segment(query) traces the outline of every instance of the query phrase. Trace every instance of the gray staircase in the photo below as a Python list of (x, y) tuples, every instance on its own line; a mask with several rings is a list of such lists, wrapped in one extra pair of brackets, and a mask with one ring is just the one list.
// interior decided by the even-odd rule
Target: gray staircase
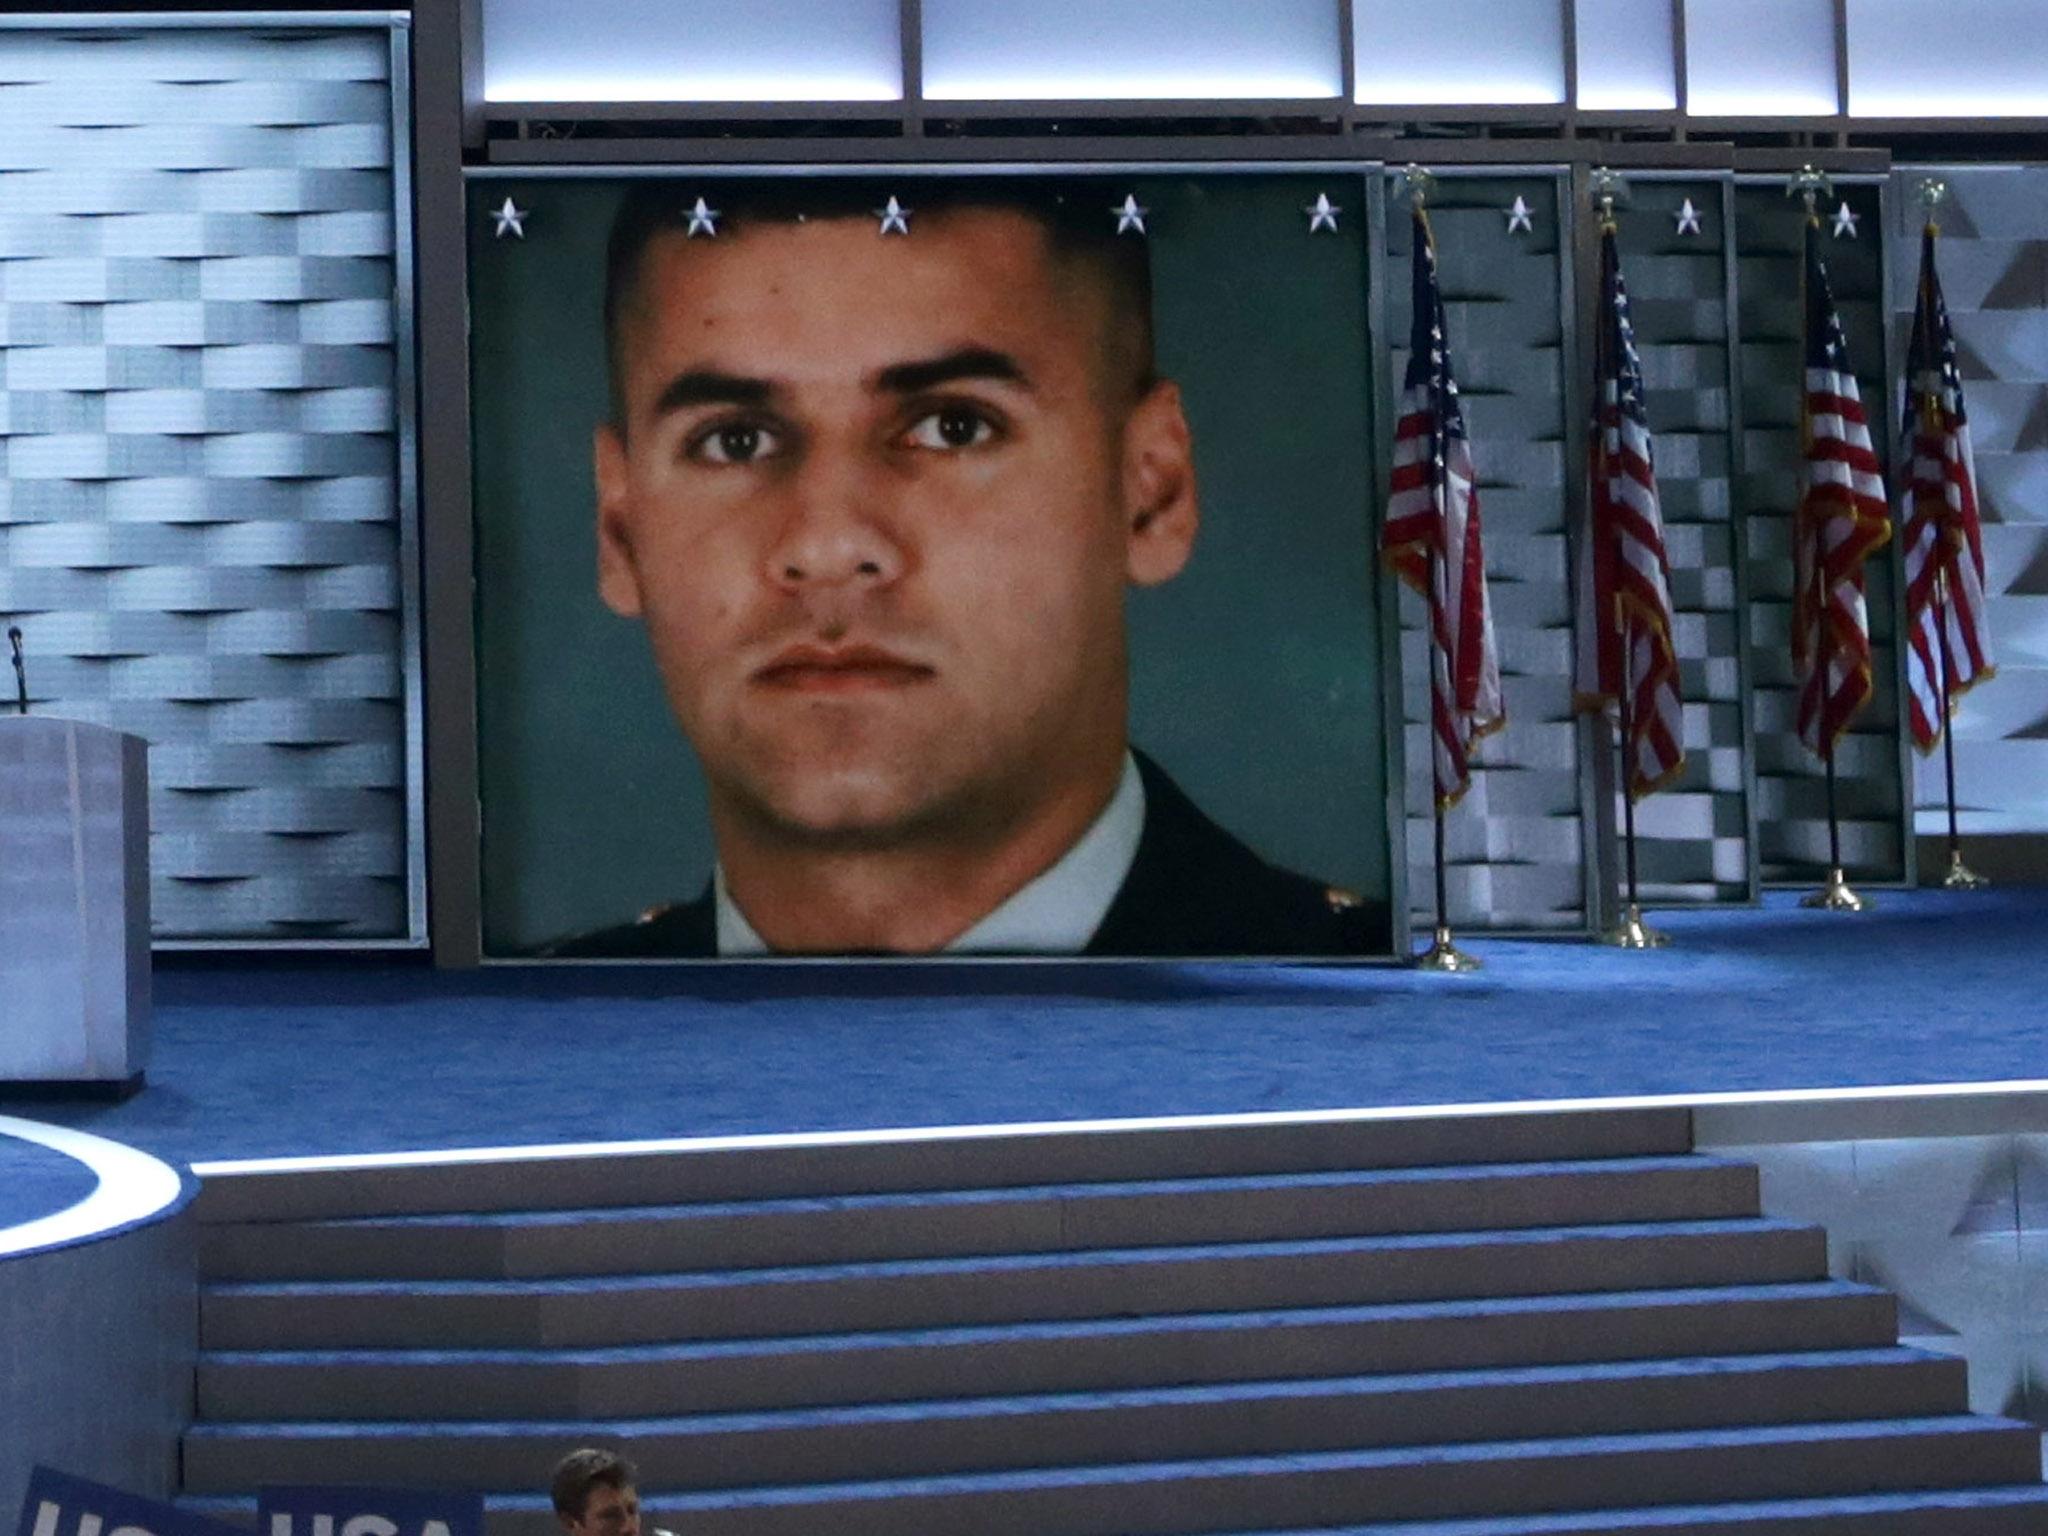
[(1691, 1153), (1684, 1111), (1330, 1118), (1223, 1126), (844, 1139), (839, 1145), (738, 1145), (210, 1176), (202, 1191), (202, 1341), (197, 1418), (184, 1443), (185, 1496), (198, 1507), (241, 1515), (265, 1482), (416, 1484), (484, 1490), (495, 1536), (546, 1536), (554, 1522), (539, 1492), (554, 1458), (582, 1443), (616, 1444), (636, 1458), (654, 1520), (695, 1536), (1345, 1532), (1398, 1536), (1651, 1532), (1733, 1536), (1989, 1536), (2048, 1532), (2035, 1429), (1967, 1413), (1962, 1363), (1898, 1346), (1891, 1298), (1826, 1276), (1823, 1234), (1761, 1215), (1752, 1167)]

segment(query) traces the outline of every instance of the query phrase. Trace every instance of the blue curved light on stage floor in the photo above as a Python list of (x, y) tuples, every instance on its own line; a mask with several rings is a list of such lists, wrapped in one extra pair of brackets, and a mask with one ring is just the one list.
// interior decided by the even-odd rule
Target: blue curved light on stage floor
[(0, 1200), (0, 1260), (101, 1237), (159, 1216), (174, 1206), (185, 1190), (178, 1171), (149, 1154), (82, 1131), (0, 1115), (0, 1181), (24, 1170), (25, 1183)]

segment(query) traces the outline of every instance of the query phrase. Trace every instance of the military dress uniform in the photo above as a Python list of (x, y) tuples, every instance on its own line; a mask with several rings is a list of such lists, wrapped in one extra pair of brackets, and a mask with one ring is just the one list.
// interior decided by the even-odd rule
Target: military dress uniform
[[(1144, 825), (1132, 866), (1082, 955), (1139, 958), (1388, 956), (1392, 949), (1387, 905), (1270, 865), (1202, 812), (1155, 762), (1138, 752), (1136, 758), (1145, 793)], [(589, 958), (715, 958), (718, 953), (715, 896), (709, 884), (696, 899), (650, 910), (635, 922), (584, 934), (550, 948), (549, 954)]]

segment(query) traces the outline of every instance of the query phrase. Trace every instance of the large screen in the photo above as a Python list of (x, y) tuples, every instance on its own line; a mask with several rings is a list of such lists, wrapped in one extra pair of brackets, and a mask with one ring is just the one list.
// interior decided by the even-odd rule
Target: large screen
[(1385, 587), (1373, 546), (1379, 483), (1363, 173), (1146, 173), (477, 177), (469, 187), (483, 916), (487, 955), (692, 959), (819, 955), (1384, 958), (1394, 946), (1391, 822), (1398, 805)]

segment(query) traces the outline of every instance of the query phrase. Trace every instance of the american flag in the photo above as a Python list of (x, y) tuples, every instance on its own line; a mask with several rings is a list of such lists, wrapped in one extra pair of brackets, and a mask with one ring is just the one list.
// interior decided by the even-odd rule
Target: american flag
[(1478, 739), (1503, 726), (1505, 718), (1484, 566), (1479, 498), (1465, 420), (1451, 368), (1432, 232), (1422, 210), (1413, 211), (1413, 323), (1394, 451), (1389, 503), (1382, 533), (1382, 556), (1394, 572), (1428, 601), (1431, 632), (1432, 724), (1435, 795), (1439, 808), (1455, 804), (1469, 788), (1472, 751)]
[(1591, 607), (1578, 629), (1578, 691), (1582, 705), (1599, 708), (1626, 696), (1626, 789), (1637, 800), (1669, 784), (1684, 767), (1682, 704), (1674, 639), (1669, 569), (1659, 507), (1642, 372), (1619, 262), (1615, 225), (1604, 224), (1601, 241), (1601, 293), (1596, 346), (1595, 409), (1590, 438), (1591, 527), (1579, 546), (1580, 592)]
[(1832, 757), (1835, 743), (1873, 691), (1872, 657), (1865, 597), (1865, 560), (1891, 537), (1886, 491), (1824, 265), (1818, 253), (1819, 221), (1809, 218), (1805, 240), (1805, 372), (1802, 492), (1794, 529), (1795, 579), (1792, 649), (1799, 690), (1796, 722), (1802, 742), (1825, 760)]
[(1984, 600), (1984, 565), (1971, 444), (1954, 339), (1935, 267), (1936, 229), (1929, 225), (1923, 239), (1918, 299), (1907, 361), (1906, 403), (1899, 441), (1908, 446), (1901, 486), (1908, 641), (1907, 667), (1912, 736), (1922, 751), (1932, 751), (1946, 725), (1942, 703), (1943, 631), (1946, 639), (1949, 705), (1978, 680), (1994, 675)]

